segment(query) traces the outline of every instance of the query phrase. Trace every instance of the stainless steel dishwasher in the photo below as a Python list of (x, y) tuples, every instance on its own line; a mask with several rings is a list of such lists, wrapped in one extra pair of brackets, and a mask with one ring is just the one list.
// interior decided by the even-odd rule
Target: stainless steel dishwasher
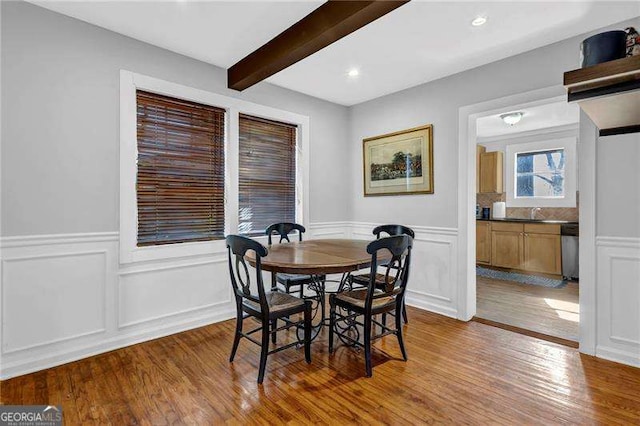
[(579, 280), (579, 224), (561, 224), (561, 240), (562, 262), (562, 274), (564, 279)]

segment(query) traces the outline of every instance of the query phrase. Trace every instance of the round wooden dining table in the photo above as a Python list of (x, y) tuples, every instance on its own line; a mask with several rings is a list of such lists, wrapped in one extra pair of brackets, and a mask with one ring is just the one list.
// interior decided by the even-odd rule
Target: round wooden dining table
[[(329, 274), (346, 273), (369, 267), (371, 260), (371, 255), (365, 250), (370, 241), (346, 239), (319, 239), (273, 245), (268, 247), (268, 255), (261, 260), (262, 269), (267, 271), (294, 274), (324, 275)], [(246, 259), (253, 265), (255, 264), (254, 252), (249, 252)]]
[[(329, 326), (325, 306), (326, 294), (326, 274), (343, 274), (339, 282), (337, 291), (341, 291), (349, 285), (348, 278), (351, 272), (369, 267), (371, 263), (371, 255), (365, 250), (370, 241), (346, 239), (320, 239), (286, 243), (268, 246), (268, 254), (260, 260), (262, 269), (274, 273), (299, 274), (310, 275), (314, 282), (306, 286), (313, 294), (304, 296), (313, 301), (313, 315), (314, 321), (312, 339), (317, 337), (322, 326)], [(245, 256), (251, 265), (255, 267), (255, 252), (248, 252)]]

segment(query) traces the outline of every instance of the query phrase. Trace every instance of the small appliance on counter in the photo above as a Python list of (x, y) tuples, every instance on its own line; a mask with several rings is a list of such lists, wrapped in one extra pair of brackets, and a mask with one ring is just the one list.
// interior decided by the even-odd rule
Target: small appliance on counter
[(483, 207), (482, 210), (482, 219), (490, 219), (490, 210), (492, 210), (488, 207)]
[(493, 205), (493, 218), (496, 219), (504, 219), (506, 216), (506, 203), (504, 202), (494, 202)]

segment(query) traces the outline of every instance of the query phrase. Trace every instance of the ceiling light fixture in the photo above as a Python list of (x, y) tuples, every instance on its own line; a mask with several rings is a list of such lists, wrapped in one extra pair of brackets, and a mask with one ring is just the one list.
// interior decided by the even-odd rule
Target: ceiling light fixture
[(513, 113), (509, 113), (501, 114), (500, 117), (504, 122), (505, 123), (511, 126), (512, 126), (520, 122), (525, 113), (521, 112), (511, 112)]
[(474, 26), (480, 26), (486, 23), (487, 22), (487, 18), (483, 16), (479, 16), (477, 17), (471, 21), (471, 25)]
[(348, 76), (351, 77), (355, 77), (359, 76), (359, 70), (357, 68), (353, 68), (348, 71)]

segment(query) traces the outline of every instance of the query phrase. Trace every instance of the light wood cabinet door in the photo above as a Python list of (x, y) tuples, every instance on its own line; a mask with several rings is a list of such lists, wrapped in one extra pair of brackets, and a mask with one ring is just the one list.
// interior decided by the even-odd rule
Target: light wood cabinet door
[(552, 274), (562, 274), (561, 255), (561, 239), (560, 235), (532, 233), (524, 233), (524, 260), (523, 269), (528, 271)]
[(521, 269), (522, 265), (522, 258), (523, 232), (506, 231), (494, 231), (491, 232), (491, 262), (493, 266), (517, 269)]
[(499, 151), (480, 153), (480, 166), (479, 193), (503, 193), (503, 153)]
[(476, 222), (476, 262), (478, 263), (491, 264), (491, 222)]
[(476, 193), (480, 193), (480, 160), (481, 154), (485, 153), (486, 152), (486, 148), (485, 147), (481, 145), (477, 145), (476, 154)]

